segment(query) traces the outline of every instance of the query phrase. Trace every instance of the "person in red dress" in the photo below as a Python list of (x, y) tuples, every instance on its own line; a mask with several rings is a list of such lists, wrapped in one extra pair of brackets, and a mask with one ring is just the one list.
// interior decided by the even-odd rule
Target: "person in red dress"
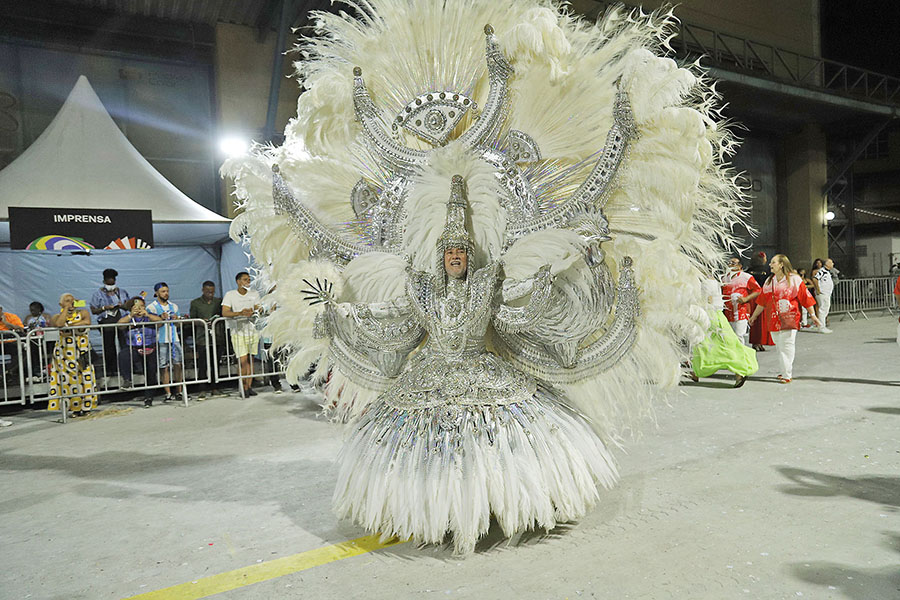
[[(782, 254), (776, 254), (769, 263), (772, 274), (762, 287), (761, 293), (757, 300), (757, 306), (750, 319), (751, 324), (765, 311), (769, 328), (782, 364), (782, 373), (777, 376), (782, 383), (790, 383), (792, 376), (792, 368), (795, 352), (795, 342), (801, 319), (800, 304), (809, 310), (815, 305), (815, 299), (808, 293), (803, 281), (793, 268), (788, 258)], [(821, 326), (818, 317), (810, 310), (810, 316), (817, 326)]]
[[(893, 292), (897, 304), (900, 306), (900, 277), (897, 278)], [(897, 340), (898, 345), (900, 345), (900, 319), (898, 319)]]
[(724, 303), (724, 314), (737, 336), (745, 346), (749, 346), (749, 326), (748, 322), (751, 311), (751, 302), (759, 296), (761, 288), (753, 276), (743, 270), (743, 266), (740, 258), (734, 257), (729, 260), (729, 270), (722, 278), (722, 292)]

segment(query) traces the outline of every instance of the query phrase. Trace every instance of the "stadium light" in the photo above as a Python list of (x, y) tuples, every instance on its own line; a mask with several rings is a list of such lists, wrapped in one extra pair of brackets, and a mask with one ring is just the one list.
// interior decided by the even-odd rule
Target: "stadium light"
[(234, 135), (222, 137), (219, 142), (219, 149), (222, 154), (230, 158), (240, 156), (246, 154), (250, 147), (249, 141), (244, 138)]
[(832, 211), (828, 211), (825, 213), (825, 217), (826, 221), (832, 221), (835, 217), (835, 213)]

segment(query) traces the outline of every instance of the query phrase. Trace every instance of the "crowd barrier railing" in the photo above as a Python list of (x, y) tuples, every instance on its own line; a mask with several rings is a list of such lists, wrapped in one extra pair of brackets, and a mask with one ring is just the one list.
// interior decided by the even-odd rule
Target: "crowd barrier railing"
[[(280, 367), (280, 363), (257, 329), (255, 317), (217, 317), (210, 322), (210, 334), (217, 358), (213, 366), (213, 375), (217, 381), (238, 381), (238, 389), (242, 398), (246, 395), (244, 384), (246, 379), (263, 378), (277, 381), (285, 372)], [(245, 361), (240, 359), (245, 356), (249, 357)]]
[[(29, 331), (20, 347), (24, 345), (28, 377), (23, 376), (21, 391), (23, 405), (26, 395), (29, 402), (58, 400), (63, 422), (67, 421), (69, 408), (74, 398), (96, 397), (128, 391), (143, 391), (146, 398), (152, 398), (152, 390), (166, 388), (179, 390), (184, 406), (188, 405), (188, 386), (210, 382), (210, 365), (214, 358), (206, 351), (210, 338), (206, 321), (199, 319), (175, 319), (157, 322), (97, 324), (62, 328), (40, 328)], [(74, 370), (80, 372), (81, 392), (64, 391), (63, 385), (54, 385), (53, 378)], [(98, 332), (101, 340), (100, 347), (78, 346), (77, 337), (90, 335), (94, 331)]]
[(886, 311), (892, 314), (899, 309), (896, 298), (893, 291), (897, 276), (888, 276), (837, 280), (831, 298), (830, 315), (845, 315), (854, 320), (860, 315), (868, 320), (868, 312), (879, 311)]
[[(95, 324), (63, 328), (37, 328), (29, 330), (24, 336), (12, 331), (0, 331), (0, 374), (3, 378), (0, 405), (32, 403), (57, 399), (65, 423), (72, 399), (128, 392), (146, 392), (168, 387), (188, 405), (188, 386), (210, 383), (237, 381), (241, 397), (245, 395), (243, 382), (250, 378), (265, 378), (276, 384), (284, 372), (268, 344), (261, 340), (254, 317), (227, 318), (217, 317), (212, 320), (182, 319), (161, 322)], [(78, 393), (62, 393), (62, 386), (53, 386), (54, 369), (61, 374), (65, 358), (65, 348), (74, 345), (73, 336), (86, 336), (87, 345), (70, 352), (69, 360), (74, 360), (82, 371), (90, 365), (91, 386)], [(176, 331), (181, 350), (180, 361), (173, 359), (164, 330)], [(137, 351), (130, 340), (135, 331), (147, 341), (137, 341)], [(241, 369), (241, 355), (249, 356)], [(100, 341), (91, 344), (90, 338)]]
[(0, 375), (2, 375), (2, 396), (0, 396), (0, 405), (19, 404), (25, 404), (25, 396), (23, 392), (25, 385), (22, 338), (16, 331), (0, 330)]

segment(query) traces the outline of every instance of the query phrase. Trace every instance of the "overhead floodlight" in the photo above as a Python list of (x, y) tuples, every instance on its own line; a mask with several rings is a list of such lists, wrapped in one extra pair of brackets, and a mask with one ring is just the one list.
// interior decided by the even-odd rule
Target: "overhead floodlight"
[(247, 139), (233, 135), (222, 137), (219, 142), (219, 148), (221, 153), (230, 158), (233, 157), (241, 156), (247, 153), (250, 147), (250, 143)]
[(826, 221), (832, 221), (835, 217), (835, 213), (832, 211), (828, 211), (825, 213), (825, 217)]

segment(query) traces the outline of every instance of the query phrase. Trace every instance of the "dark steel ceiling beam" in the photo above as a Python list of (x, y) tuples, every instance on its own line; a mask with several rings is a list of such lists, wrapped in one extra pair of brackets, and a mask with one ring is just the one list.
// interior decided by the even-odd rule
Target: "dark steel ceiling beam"
[(868, 133), (862, 141), (858, 143), (844, 160), (839, 165), (835, 170), (832, 176), (825, 185), (822, 192), (826, 197), (838, 182), (844, 177), (852, 166), (865, 151), (868, 146), (877, 136), (892, 120), (885, 120), (875, 125)]
[(282, 0), (268, 0), (260, 12), (255, 23), (255, 27), (257, 30), (257, 38), (260, 43), (264, 42), (268, 34), (275, 26), (277, 17), (280, 15), (280, 11)]
[(277, 40), (274, 49), (266, 121), (263, 133), (266, 140), (271, 140), (274, 136), (281, 80), (283, 79), (282, 75), (286, 40), (291, 21), (291, 14), (295, 7), (292, 0), (280, 0), (280, 16)]

